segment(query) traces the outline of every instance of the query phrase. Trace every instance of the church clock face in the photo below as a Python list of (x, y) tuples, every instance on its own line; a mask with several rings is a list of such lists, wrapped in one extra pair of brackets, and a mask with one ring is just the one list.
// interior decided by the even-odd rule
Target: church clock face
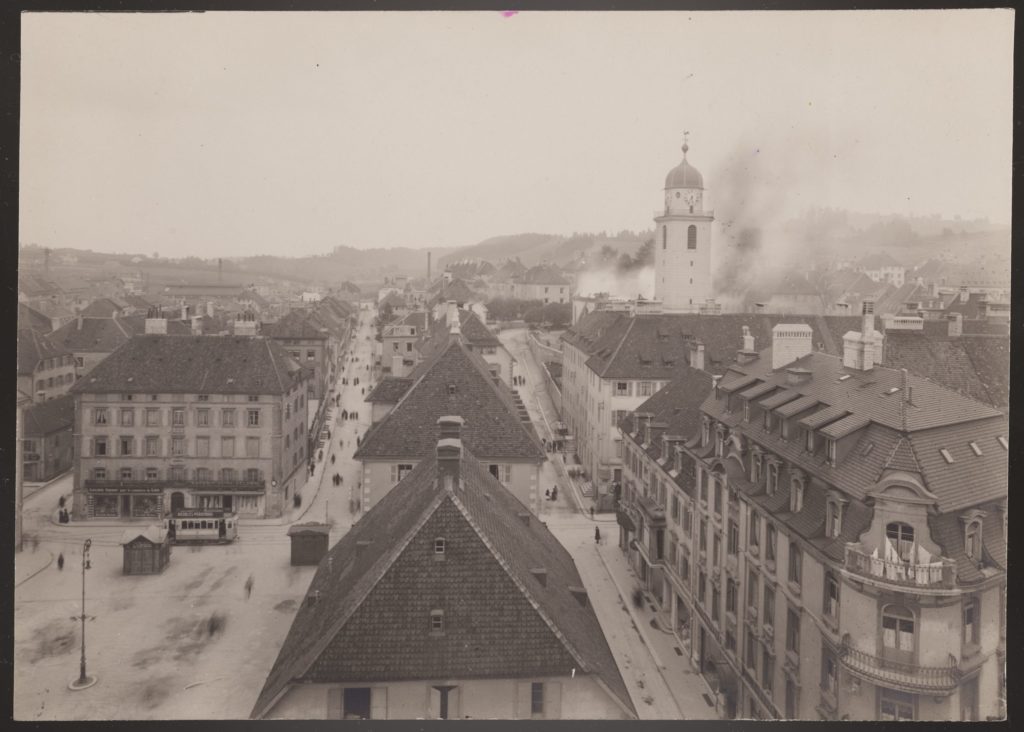
[(695, 206), (699, 199), (699, 193), (696, 191), (687, 191), (684, 196), (684, 201), (687, 205), (691, 206)]

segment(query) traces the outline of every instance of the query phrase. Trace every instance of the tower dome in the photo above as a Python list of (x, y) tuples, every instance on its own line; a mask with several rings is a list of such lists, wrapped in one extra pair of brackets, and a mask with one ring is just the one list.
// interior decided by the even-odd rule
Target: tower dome
[(694, 188), (703, 189), (703, 179), (701, 173), (686, 161), (686, 154), (688, 151), (688, 144), (684, 142), (682, 148), (684, 156), (682, 162), (668, 173), (665, 184), (665, 189), (676, 188)]

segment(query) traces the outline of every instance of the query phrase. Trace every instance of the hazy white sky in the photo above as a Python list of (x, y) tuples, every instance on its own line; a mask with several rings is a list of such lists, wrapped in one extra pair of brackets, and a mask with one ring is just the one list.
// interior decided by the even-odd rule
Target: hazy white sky
[(1010, 219), (1013, 11), (970, 11), (554, 13), (385, 13), (23, 14), (20, 241), (30, 244), (179, 255), (319, 254), (337, 246), (462, 246), (499, 233), (645, 230), (662, 201), (663, 176), (679, 161), (683, 130), (691, 131), (689, 161), (704, 173), (707, 196), (720, 219), (765, 191), (771, 208), (793, 213), (813, 204), (871, 211)]

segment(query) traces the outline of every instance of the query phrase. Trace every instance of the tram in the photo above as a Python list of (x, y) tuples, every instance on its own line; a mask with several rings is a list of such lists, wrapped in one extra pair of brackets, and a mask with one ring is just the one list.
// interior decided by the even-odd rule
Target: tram
[(220, 509), (197, 509), (183, 508), (174, 510), (171, 515), (164, 519), (164, 527), (172, 544), (227, 544), (237, 539), (237, 514)]

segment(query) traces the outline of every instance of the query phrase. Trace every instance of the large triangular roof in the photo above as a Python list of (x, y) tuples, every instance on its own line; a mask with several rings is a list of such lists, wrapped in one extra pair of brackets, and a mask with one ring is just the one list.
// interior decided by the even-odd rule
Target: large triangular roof
[[(428, 456), (353, 527), (321, 561), (306, 598), (298, 612), (252, 712), (253, 719), (267, 715), (291, 683), (375, 682), (438, 678), (532, 678), (576, 673), (593, 675), (628, 715), (636, 717), (627, 689), (590, 603), (581, 604), (572, 590), (583, 585), (573, 560), (549, 530), (527, 511), (467, 450), (459, 462), (460, 482), (449, 486), (439, 480), (436, 456)], [(429, 610), (442, 607), (446, 614), (445, 636), (429, 636)], [(434, 559), (433, 543), (440, 534), (446, 541), (444, 565)], [(546, 571), (544, 583), (532, 571), (540, 567)]]
[(457, 338), (419, 364), (409, 376), (414, 382), (391, 412), (367, 432), (354, 456), (358, 460), (397, 458), (423, 458), (434, 450), (438, 437), (437, 421), (442, 415), (459, 414), (466, 420), (466, 446), (481, 458), (540, 461), (547, 458), (532, 425), (520, 421), (514, 397), (505, 385), (491, 376), (486, 362), (478, 355), (467, 350)]

